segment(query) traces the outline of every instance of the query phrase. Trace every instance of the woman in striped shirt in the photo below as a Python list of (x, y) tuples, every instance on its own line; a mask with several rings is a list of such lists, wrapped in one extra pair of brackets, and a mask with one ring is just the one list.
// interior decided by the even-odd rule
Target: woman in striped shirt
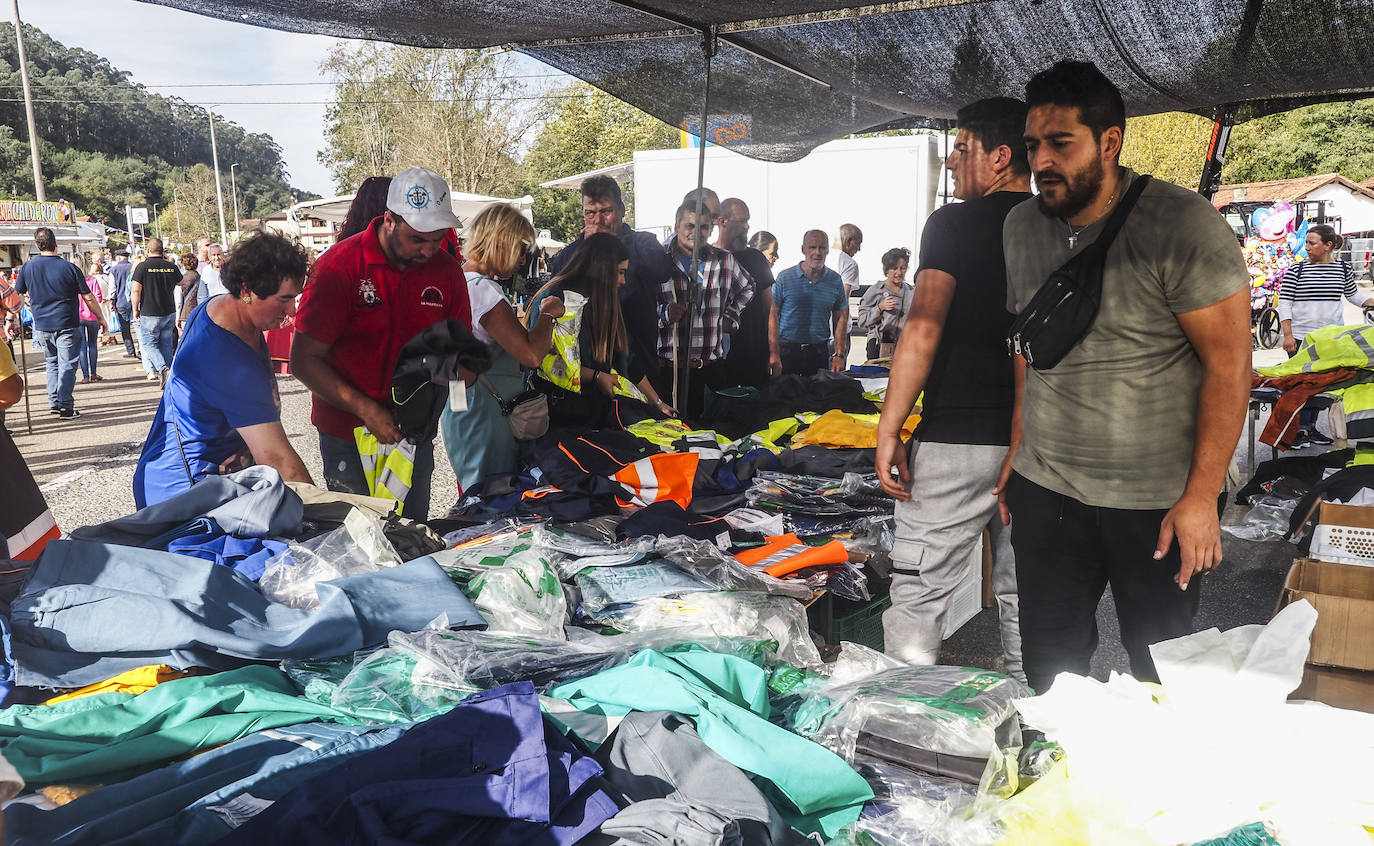
[[(1280, 288), (1278, 310), (1283, 336), (1283, 348), (1291, 356), (1295, 354), (1310, 331), (1326, 326), (1344, 323), (1342, 297), (1359, 307), (1374, 307), (1374, 297), (1368, 297), (1358, 291), (1352, 266), (1346, 260), (1336, 261), (1334, 255), (1341, 243), (1341, 238), (1330, 225), (1319, 224), (1310, 227), (1306, 238), (1307, 260), (1290, 266), (1287, 270)], [(1332, 439), (1315, 429), (1317, 410), (1305, 408), (1300, 415), (1300, 430), (1294, 444), (1295, 448), (1310, 444), (1324, 445), (1332, 443)]]

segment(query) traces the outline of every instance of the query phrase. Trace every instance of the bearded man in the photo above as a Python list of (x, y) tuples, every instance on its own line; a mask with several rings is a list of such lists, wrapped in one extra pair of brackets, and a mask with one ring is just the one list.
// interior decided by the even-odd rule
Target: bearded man
[[(997, 488), (1012, 519), (1024, 668), (1031, 686), (1043, 693), (1060, 671), (1087, 675), (1097, 641), (1096, 610), (1106, 585), (1110, 584), (1132, 673), (1141, 680), (1156, 680), (1149, 644), (1190, 633), (1199, 599), (1199, 579), (1221, 563), (1218, 501), (1247, 406), (1251, 356), (1247, 272), (1235, 235), (1204, 198), (1183, 188), (1152, 179), (1107, 252), (1101, 306), (1089, 332), (1050, 370), (1028, 369), (1020, 359), (1010, 452)], [(1125, 125), (1125, 108), (1119, 90), (1091, 63), (1061, 61), (1026, 84), (1026, 147), (1040, 195), (1013, 208), (1003, 230), (1009, 311), (1020, 312), (1052, 272), (1093, 240), (1138, 175), (1118, 164)]]

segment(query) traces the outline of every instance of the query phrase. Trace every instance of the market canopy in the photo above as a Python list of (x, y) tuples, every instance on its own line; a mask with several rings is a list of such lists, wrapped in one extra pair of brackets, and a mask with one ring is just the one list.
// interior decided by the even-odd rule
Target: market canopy
[(1121, 88), (1131, 115), (1184, 109), (1215, 117), (1233, 113), (1239, 121), (1313, 102), (1374, 95), (1374, 62), (1368, 61), (1368, 35), (1374, 31), (1374, 4), (1367, 0), (1162, 0), (913, 0), (870, 4), (814, 0), (561, 0), (333, 0), (305, 4), (294, 0), (142, 0), (223, 19), (290, 31), (445, 48), (512, 47), (573, 75), (672, 124), (695, 130), (700, 121), (704, 71), (703, 30), (714, 34), (709, 137), (757, 159), (793, 161), (829, 139), (882, 128), (935, 125), (972, 100), (994, 95), (1018, 95), (1029, 76), (1061, 58), (1091, 60)]

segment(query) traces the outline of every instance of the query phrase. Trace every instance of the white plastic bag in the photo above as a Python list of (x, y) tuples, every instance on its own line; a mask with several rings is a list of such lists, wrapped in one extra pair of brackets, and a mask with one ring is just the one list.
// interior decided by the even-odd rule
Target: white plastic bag
[(1091, 824), (1094, 842), (1124, 842), (1137, 835), (1158, 844), (1191, 843), (1220, 837), (1238, 826), (1258, 820), (1271, 824), (1281, 843), (1297, 846), (1368, 845), (1363, 826), (1374, 825), (1374, 797), (1368, 763), (1374, 759), (1374, 715), (1285, 700), (1300, 678), (1317, 612), (1303, 600), (1285, 607), (1266, 627), (1249, 626), (1223, 633), (1214, 629), (1152, 646), (1162, 685), (1148, 685), (1118, 674), (1105, 683), (1062, 672), (1046, 694), (1015, 703), (1028, 724), (1065, 749), (1074, 813)]
[(286, 551), (270, 560), (258, 582), (259, 587), (268, 599), (294, 608), (310, 610), (318, 607), (317, 583), (398, 566), (402, 561), (385, 536), (381, 522), (376, 517), (355, 507), (348, 512), (342, 525), (338, 528), (301, 543), (290, 543)]

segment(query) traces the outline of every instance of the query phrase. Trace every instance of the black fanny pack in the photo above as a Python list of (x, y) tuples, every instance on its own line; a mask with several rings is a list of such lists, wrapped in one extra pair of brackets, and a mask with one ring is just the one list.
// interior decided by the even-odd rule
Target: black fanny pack
[(1009, 353), (1022, 355), (1028, 364), (1038, 370), (1051, 370), (1091, 329), (1101, 303), (1104, 269), (1107, 252), (1141, 193), (1152, 178), (1148, 174), (1137, 177), (1107, 221), (1098, 238), (1052, 273), (1016, 318), (1008, 332), (1007, 342)]

